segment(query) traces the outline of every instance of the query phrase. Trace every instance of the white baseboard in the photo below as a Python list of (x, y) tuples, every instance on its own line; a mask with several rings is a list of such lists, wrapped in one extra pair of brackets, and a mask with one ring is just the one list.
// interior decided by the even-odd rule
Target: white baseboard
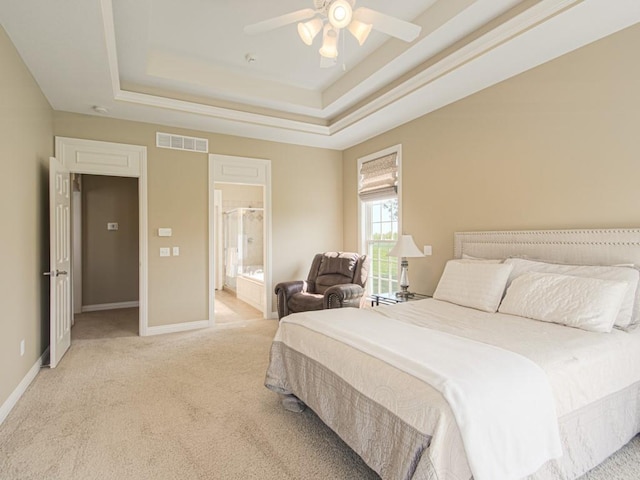
[(157, 326), (151, 326), (147, 327), (145, 334), (147, 336), (163, 334), (170, 333), (174, 333), (192, 330), (196, 329), (207, 328), (210, 326), (210, 322), (207, 320), (203, 320), (201, 321), (197, 321), (191, 322)]
[(131, 301), (127, 302), (122, 302), (101, 304), (87, 305), (83, 305), (81, 309), (82, 313), (89, 312), (100, 311), (118, 309), (139, 307), (139, 301)]
[(30, 369), (28, 372), (16, 388), (2, 405), (0, 408), (0, 425), (1, 425), (27, 389), (40, 370), (40, 369), (43, 364), (43, 360), (49, 356), (49, 348), (47, 348), (43, 354)]

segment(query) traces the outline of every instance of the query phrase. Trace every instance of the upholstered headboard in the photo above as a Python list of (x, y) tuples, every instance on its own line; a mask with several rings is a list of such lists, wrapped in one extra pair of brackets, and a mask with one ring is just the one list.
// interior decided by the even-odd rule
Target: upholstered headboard
[(516, 256), (558, 263), (585, 265), (604, 265), (627, 264), (640, 265), (640, 228), (627, 229), (560, 230), (507, 231), (479, 232), (457, 232), (454, 236), (454, 258), (461, 258), (463, 254), (481, 258), (504, 258)]

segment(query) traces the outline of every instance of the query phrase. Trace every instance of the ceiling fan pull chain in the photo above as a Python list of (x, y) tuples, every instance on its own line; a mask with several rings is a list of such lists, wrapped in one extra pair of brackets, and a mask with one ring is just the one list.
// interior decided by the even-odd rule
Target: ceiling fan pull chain
[(347, 70), (345, 58), (346, 54), (346, 50), (345, 37), (347, 35), (341, 35), (342, 49), (341, 47), (342, 53), (342, 68), (343, 72), (346, 72)]

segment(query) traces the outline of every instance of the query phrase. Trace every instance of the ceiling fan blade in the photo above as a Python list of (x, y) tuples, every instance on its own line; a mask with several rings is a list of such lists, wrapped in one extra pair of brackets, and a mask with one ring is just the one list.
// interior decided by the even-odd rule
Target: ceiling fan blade
[(420, 26), (382, 13), (365, 7), (360, 7), (354, 11), (353, 18), (367, 24), (371, 24), (373, 28), (386, 34), (402, 40), (406, 42), (411, 42), (417, 38), (421, 31)]
[(297, 22), (308, 19), (316, 15), (316, 10), (309, 8), (307, 8), (269, 19), (253, 24), (244, 27), (244, 33), (250, 35), (254, 35), (266, 32), (272, 30)]

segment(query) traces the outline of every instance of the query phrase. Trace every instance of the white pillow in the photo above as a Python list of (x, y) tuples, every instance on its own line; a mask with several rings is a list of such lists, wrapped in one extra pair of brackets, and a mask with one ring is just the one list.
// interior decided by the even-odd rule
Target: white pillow
[(476, 257), (463, 253), (461, 259), (459, 259), (465, 261), (469, 262), (488, 263), (502, 263), (505, 261), (502, 259), (489, 259), (478, 257)]
[(520, 276), (513, 281), (500, 305), (499, 312), (575, 327), (594, 332), (610, 332), (629, 286), (626, 282), (613, 281), (587, 277), (581, 277), (548, 273), (529, 272)]
[(497, 310), (503, 295), (512, 266), (508, 265), (464, 260), (449, 260), (447, 264), (433, 296), (434, 299), (440, 300), (493, 313)]
[(615, 322), (615, 327), (626, 328), (640, 321), (640, 302), (637, 302), (640, 273), (636, 268), (625, 266), (600, 266), (555, 264), (518, 258), (505, 259), (505, 264), (512, 264), (513, 268), (507, 286), (516, 278), (527, 272), (535, 272), (552, 273), (575, 276), (627, 282), (628, 286), (625, 297)]

